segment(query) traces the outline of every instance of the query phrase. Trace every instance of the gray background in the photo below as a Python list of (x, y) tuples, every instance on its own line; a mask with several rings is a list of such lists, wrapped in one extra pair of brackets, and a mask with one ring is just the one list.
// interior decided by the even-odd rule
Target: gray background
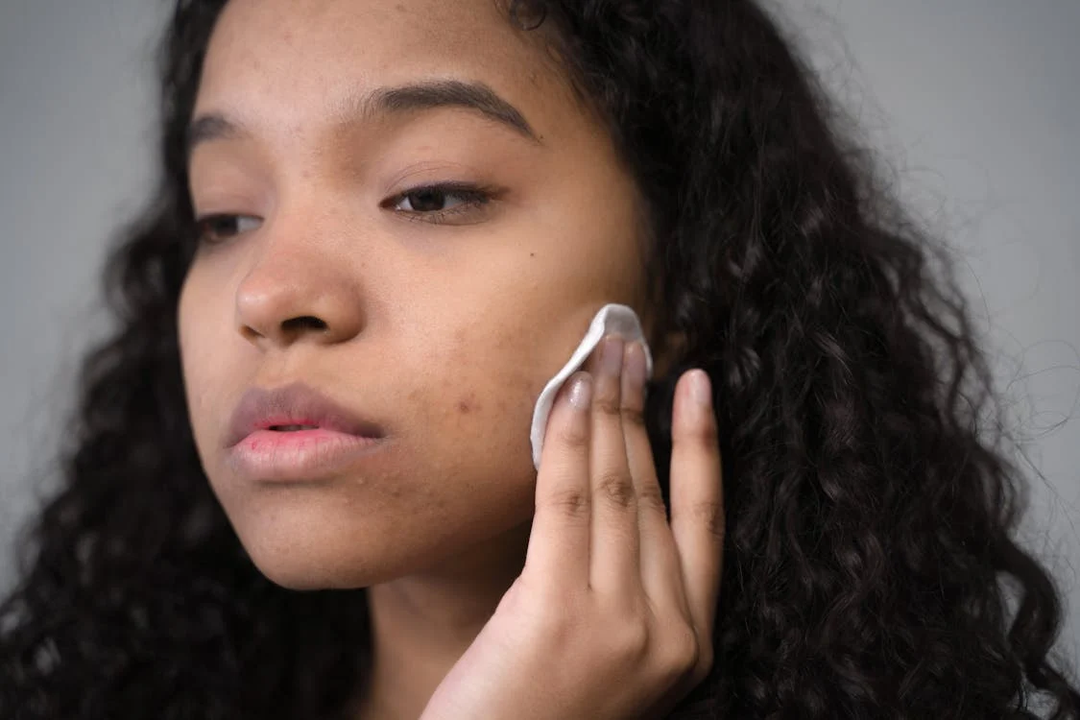
[[(1076, 211), (1080, 198), (1080, 47), (1073, 38), (1080, 29), (1080, 4), (1074, 0), (774, 0), (786, 23), (801, 35), (828, 84), (849, 104), (870, 140), (883, 151), (898, 191), (955, 250), (980, 331), (986, 334), (1010, 424), (1023, 440), (1016, 450), (1032, 481), (1032, 506), (1021, 536), (1024, 543), (1049, 564), (1067, 594), (1069, 624), (1058, 648), (1071, 659), (1080, 650), (1080, 599), (1075, 566), (1080, 554), (1080, 320), (1080, 222)], [(12, 543), (16, 530), (53, 482), (50, 462), (70, 400), (80, 350), (108, 325), (97, 304), (96, 276), (112, 230), (136, 212), (153, 173), (150, 51), (169, 4), (163, 0), (0, 0), (0, 300), (5, 325), (0, 353), (0, 593), (13, 582)]]

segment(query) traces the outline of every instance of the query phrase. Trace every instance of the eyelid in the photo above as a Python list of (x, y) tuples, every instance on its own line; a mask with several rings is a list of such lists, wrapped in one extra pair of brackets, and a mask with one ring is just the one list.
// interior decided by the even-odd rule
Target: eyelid
[[(422, 222), (430, 224), (451, 224), (451, 220), (457, 216), (464, 216), (477, 211), (497, 200), (505, 193), (505, 189), (476, 183), (459, 181), (422, 183), (399, 192), (381, 202), (380, 207), (392, 209), (409, 195), (425, 192), (437, 192), (443, 195), (461, 197), (464, 202), (457, 206), (439, 211), (408, 211), (394, 210), (394, 214), (412, 222)], [(238, 224), (247, 219), (254, 219), (261, 223), (263, 219), (253, 214), (222, 212), (208, 212), (199, 215), (194, 219), (195, 233), (198, 242), (211, 245), (223, 243), (246, 232), (241, 229), (228, 234), (226, 238), (210, 239), (211, 234), (204, 226), (218, 221), (235, 219)], [(461, 222), (462, 225), (471, 223)]]
[[(422, 183), (403, 190), (381, 202), (380, 207), (391, 209), (396, 215), (410, 221), (434, 224), (450, 224), (445, 221), (457, 215), (464, 215), (478, 210), (501, 198), (506, 191), (502, 188), (469, 182), (454, 181)], [(394, 210), (395, 206), (409, 195), (435, 191), (445, 195), (462, 197), (466, 201), (457, 207), (439, 211), (406, 211)]]
[[(199, 243), (212, 245), (222, 243), (226, 241), (225, 239), (208, 239), (208, 233), (204, 228), (205, 225), (212, 222), (235, 218), (239, 225), (242, 220), (249, 219), (255, 219), (258, 223), (262, 224), (262, 218), (255, 215), (240, 213), (218, 212), (209, 212), (197, 216), (194, 220), (194, 225), (196, 238)], [(228, 240), (244, 233), (246, 231), (238, 229), (236, 232), (229, 235)]]

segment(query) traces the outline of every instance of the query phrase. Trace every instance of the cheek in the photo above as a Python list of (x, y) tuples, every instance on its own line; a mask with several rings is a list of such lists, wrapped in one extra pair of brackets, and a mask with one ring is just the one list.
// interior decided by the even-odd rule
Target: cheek
[(498, 479), (499, 483), (531, 487), (535, 472), (532, 465), (529, 432), (534, 402), (546, 380), (531, 347), (533, 339), (525, 334), (515, 334), (511, 331), (478, 336), (459, 333), (440, 356), (456, 359), (446, 364), (447, 373), (441, 374), (441, 388), (424, 393), (429, 398), (435, 398), (421, 427), (439, 430), (437, 457), (453, 458), (462, 478), (476, 478), (481, 482)]
[(183, 382), (193, 433), (200, 455), (204, 455), (214, 430), (210, 421), (219, 411), (220, 398), (215, 402), (219, 394), (214, 382), (222, 383), (223, 363), (228, 360), (222, 353), (223, 344), (218, 325), (211, 321), (218, 314), (211, 311), (212, 305), (217, 300), (204, 290), (197, 274), (189, 274), (180, 293), (177, 314), (178, 339)]
[(183, 380), (191, 418), (194, 424), (200, 413), (201, 405), (199, 401), (200, 389), (204, 387), (203, 378), (203, 371), (205, 367), (205, 356), (201, 349), (199, 326), (194, 320), (197, 315), (198, 298), (189, 276), (182, 288), (178, 304), (177, 317), (178, 339)]
[(535, 352), (533, 334), (517, 329), (518, 323), (483, 322), (485, 330), (459, 330), (433, 349), (429, 357), (441, 358), (440, 367), (415, 385), (407, 404), (417, 410), (410, 447), (427, 478), (417, 490), (428, 497), (415, 499), (447, 523), (467, 533), (496, 534), (528, 520), (534, 496), (536, 473), (532, 461), (529, 431), (535, 401), (547, 379)]

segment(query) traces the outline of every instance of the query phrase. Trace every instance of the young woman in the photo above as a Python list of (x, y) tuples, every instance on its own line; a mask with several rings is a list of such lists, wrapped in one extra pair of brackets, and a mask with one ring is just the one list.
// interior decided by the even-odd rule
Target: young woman
[[(1045, 569), (1013, 541), (1024, 478), (980, 428), (994, 400), (967, 313), (942, 257), (879, 189), (863, 156), (835, 132), (832, 108), (768, 16), (751, 0), (496, 2), (489, 0), (179, 0), (163, 46), (162, 187), (113, 256), (106, 281), (121, 327), (88, 358), (64, 487), (38, 519), (27, 573), (0, 610), (0, 716), (7, 718), (316, 719), (927, 718), (1080, 717), (1076, 684), (1049, 654), (1061, 624), (1061, 599)], [(538, 471), (532, 462), (528, 422), (541, 387), (566, 361), (599, 307), (624, 303), (640, 315), (655, 367), (645, 379), (641, 344), (604, 343), (558, 397)]]

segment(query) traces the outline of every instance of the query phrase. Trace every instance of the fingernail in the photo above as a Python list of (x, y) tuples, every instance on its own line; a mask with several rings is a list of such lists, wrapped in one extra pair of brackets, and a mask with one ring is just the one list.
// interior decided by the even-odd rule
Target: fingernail
[(587, 373), (578, 373), (571, 380), (572, 383), (569, 394), (569, 400), (572, 406), (579, 410), (584, 410), (589, 407), (591, 398), (591, 388), (590, 375)]
[(603, 372), (608, 375), (618, 375), (622, 369), (623, 361), (623, 354), (624, 342), (622, 338), (617, 336), (611, 336), (605, 339), (601, 353), (601, 367)]
[(690, 385), (691, 397), (700, 407), (708, 407), (712, 400), (710, 380), (706, 372), (700, 369), (696, 369), (691, 372)]

